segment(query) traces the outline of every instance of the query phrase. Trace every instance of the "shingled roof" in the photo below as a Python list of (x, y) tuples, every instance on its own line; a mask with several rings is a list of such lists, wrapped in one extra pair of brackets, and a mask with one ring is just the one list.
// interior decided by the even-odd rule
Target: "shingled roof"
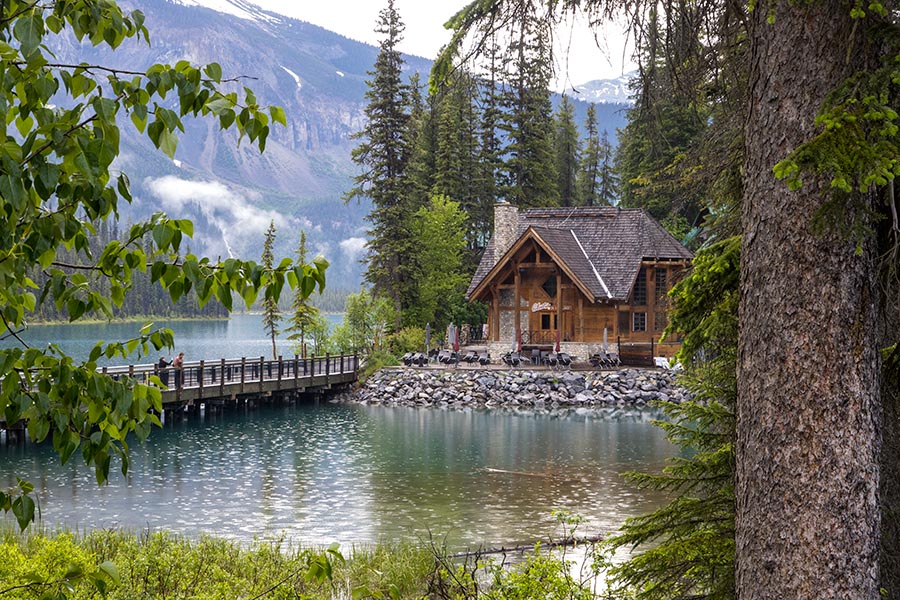
[[(593, 293), (594, 301), (605, 299), (620, 301), (626, 301), (643, 260), (690, 260), (694, 256), (660, 225), (641, 209), (621, 209), (614, 207), (580, 207), (576, 208), (535, 208), (519, 213), (517, 241), (527, 234), (533, 236), (564, 263), (564, 267), (580, 279), (581, 285)], [(502, 257), (495, 257), (493, 238), (489, 243), (466, 294), (469, 299)]]

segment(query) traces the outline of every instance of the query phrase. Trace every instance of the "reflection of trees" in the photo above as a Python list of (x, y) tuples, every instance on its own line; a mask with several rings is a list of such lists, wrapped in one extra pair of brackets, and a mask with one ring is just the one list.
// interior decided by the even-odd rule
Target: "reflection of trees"
[[(572, 418), (555, 418), (523, 411), (519, 414), (481, 411), (451, 412), (426, 409), (371, 407), (365, 411), (373, 426), (371, 453), (375, 469), (372, 476), (372, 491), (376, 514), (395, 509), (396, 517), (418, 531), (430, 530), (477, 542), (501, 542), (549, 534), (552, 527), (551, 511), (562, 507), (588, 516), (614, 511), (609, 523), (618, 523), (622, 509), (632, 505), (640, 496), (620, 478), (623, 471), (660, 467), (672, 451), (658, 431), (646, 422), (584, 420)], [(383, 523), (378, 533), (390, 538), (398, 524)], [(488, 540), (483, 536), (503, 536)]]

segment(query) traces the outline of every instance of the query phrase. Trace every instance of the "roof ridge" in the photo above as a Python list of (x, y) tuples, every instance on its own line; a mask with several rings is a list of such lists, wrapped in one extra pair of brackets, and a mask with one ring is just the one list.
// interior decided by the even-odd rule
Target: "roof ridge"
[(581, 250), (591, 269), (606, 293), (608, 298), (612, 298), (612, 295), (602, 278), (593, 262), (589, 257), (587, 253), (574, 230), (570, 229), (570, 231), (576, 243)]

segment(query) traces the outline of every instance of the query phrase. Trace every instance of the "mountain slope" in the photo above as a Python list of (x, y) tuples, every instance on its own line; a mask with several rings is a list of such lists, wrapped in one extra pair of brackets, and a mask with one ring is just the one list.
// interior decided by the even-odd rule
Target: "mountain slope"
[[(216, 257), (230, 254), (252, 259), (260, 256), (264, 231), (274, 219), (278, 234), (276, 255), (291, 255), (298, 242), (300, 229), (306, 230), (310, 252), (324, 254), (331, 263), (328, 286), (356, 288), (359, 284), (368, 204), (341, 201), (357, 169), (349, 157), (356, 142), (350, 137), (363, 127), (367, 71), (371, 70), (379, 49), (344, 37), (317, 26), (263, 10), (242, 0), (121, 0), (123, 8), (143, 10), (152, 44), (131, 41), (112, 52), (66, 39), (53, 49), (61, 62), (85, 62), (141, 71), (155, 63), (188, 60), (196, 64), (220, 63), (225, 78), (238, 78), (225, 86), (228, 91), (240, 91), (245, 85), (253, 89), (261, 105), (280, 105), (287, 111), (288, 127), (274, 126), (262, 155), (246, 144), (238, 145), (235, 133), (219, 133), (211, 119), (189, 121), (180, 141), (175, 161), (170, 161), (127, 124), (123, 124), (122, 151), (117, 166), (130, 175), (136, 202), (121, 211), (124, 220), (141, 218), (158, 210), (195, 220), (196, 232), (191, 251)], [(406, 55), (407, 71), (426, 79), (431, 61)], [(619, 105), (609, 105), (609, 119), (600, 124), (612, 134), (623, 122)]]

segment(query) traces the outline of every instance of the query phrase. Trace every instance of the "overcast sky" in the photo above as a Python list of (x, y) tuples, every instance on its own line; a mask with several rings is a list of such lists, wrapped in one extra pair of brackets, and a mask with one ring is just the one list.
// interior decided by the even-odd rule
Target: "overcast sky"
[[(356, 40), (377, 45), (378, 37), (374, 32), (379, 11), (387, 5), (386, 0), (249, 0), (265, 9), (316, 24)], [(572, 42), (568, 60), (557, 65), (557, 70), (561, 75), (556, 87), (560, 89), (566, 86), (566, 73), (569, 87), (595, 79), (615, 78), (634, 68), (629, 62), (623, 63), (624, 36), (618, 27), (610, 26), (607, 32), (610, 40), (605, 50), (598, 49), (587, 27), (576, 25), (558, 35), (568, 44), (570, 37)], [(468, 0), (395, 0), (395, 5), (406, 27), (401, 48), (403, 52), (434, 59), (440, 47), (449, 40), (450, 34), (442, 25), (461, 8), (467, 4)]]

